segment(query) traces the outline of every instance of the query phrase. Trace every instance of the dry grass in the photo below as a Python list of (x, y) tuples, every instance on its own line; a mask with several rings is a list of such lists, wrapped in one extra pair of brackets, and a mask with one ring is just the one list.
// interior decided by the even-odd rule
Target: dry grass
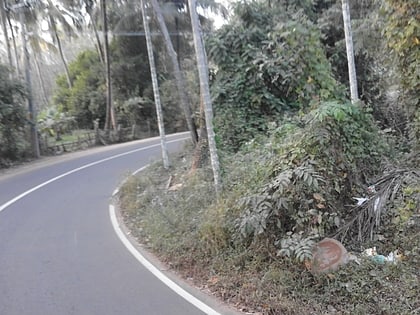
[[(187, 154), (171, 158), (175, 163), (170, 171), (165, 170), (157, 164), (150, 167), (139, 176), (131, 178), (121, 190), (120, 203), (125, 223), (140, 242), (146, 245), (171, 267), (186, 278), (193, 280), (198, 287), (210, 290), (221, 299), (244, 311), (264, 314), (420, 314), (420, 214), (413, 204), (420, 192), (418, 182), (403, 190), (404, 196), (394, 196), (401, 206), (393, 211), (394, 217), (401, 213), (401, 220), (397, 221), (390, 219), (382, 224), (378, 231), (385, 237), (375, 243), (365, 243), (366, 248), (375, 244), (381, 253), (386, 254), (394, 249), (400, 249), (405, 257), (399, 264), (377, 264), (369, 259), (361, 259), (361, 265), (352, 262), (334, 273), (314, 277), (306, 268), (305, 264), (273, 255), (269, 238), (248, 244), (237, 238), (235, 221), (239, 215), (232, 202), (240, 195), (240, 189), (234, 185), (216, 202), (209, 168), (198, 170), (193, 174), (188, 173), (190, 162)], [(170, 190), (167, 183), (171, 177), (170, 186), (178, 189)], [(241, 171), (236, 169), (237, 177)]]

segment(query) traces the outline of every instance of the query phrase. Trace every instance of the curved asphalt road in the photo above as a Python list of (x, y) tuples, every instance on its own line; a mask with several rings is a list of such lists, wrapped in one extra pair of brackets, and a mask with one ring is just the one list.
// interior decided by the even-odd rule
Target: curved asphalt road
[[(129, 315), (196, 315), (205, 313), (182, 298), (160, 281), (138, 262), (126, 249), (116, 235), (111, 224), (108, 208), (111, 194), (126, 175), (160, 157), (159, 139), (153, 139), (92, 150), (88, 152), (67, 155), (48, 163), (37, 163), (33, 166), (20, 168), (17, 172), (0, 174), (0, 315), (112, 315), (116, 314)], [(187, 133), (167, 137), (169, 150), (179, 150)], [(62, 176), (50, 183), (48, 181), (58, 176)]]

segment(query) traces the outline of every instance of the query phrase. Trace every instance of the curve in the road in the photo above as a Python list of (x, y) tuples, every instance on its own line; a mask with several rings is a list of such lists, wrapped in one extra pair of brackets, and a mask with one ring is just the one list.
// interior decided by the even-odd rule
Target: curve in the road
[[(35, 191), (62, 178), (90, 167), (127, 155), (137, 152), (146, 150), (155, 147), (160, 146), (160, 144), (156, 144), (144, 147), (126, 152), (108, 157), (88, 164), (82, 166), (71, 170), (48, 180), (24, 192), (0, 206), (0, 212), (2, 211), (14, 203)], [(188, 138), (179, 139), (170, 141), (168, 143), (185, 140)]]
[[(131, 254), (146, 268), (155, 276), (172, 290), (204, 313), (211, 315), (219, 315), (221, 314), (188, 292), (169, 278), (157, 268), (136, 249), (127, 238), (121, 228), (117, 219), (114, 206), (111, 204), (109, 207), (109, 212), (112, 225), (118, 237)], [(160, 146), (160, 144), (155, 144), (133, 150), (118, 154), (92, 162), (63, 173), (27, 190), (10, 200), (0, 206), (0, 212), (1, 212), (24, 197), (62, 178), (90, 167), (137, 152)], [(180, 141), (187, 139), (186, 138), (168, 141), (168, 143)], [(143, 167), (132, 174), (134, 174), (145, 168)], [(114, 192), (116, 195), (118, 188)]]
[(117, 235), (121, 241), (130, 253), (146, 268), (155, 276), (166, 285), (175, 292), (187, 301), (205, 313), (209, 315), (221, 315), (219, 313), (189, 293), (169, 278), (157, 268), (138, 251), (131, 243), (127, 238), (124, 233), (121, 229), (118, 222), (115, 211), (115, 207), (112, 205), (110, 205), (109, 210), (110, 214), (111, 222)]
[[(122, 230), (120, 226), (119, 220), (117, 218), (115, 206), (111, 203), (109, 206), (110, 219), (115, 232), (123, 244), (127, 249), (136, 259), (140, 263), (162, 282), (179, 295), (187, 301), (205, 313), (209, 315), (221, 315), (219, 313), (185, 290), (169, 278), (163, 273), (145, 257), (144, 257), (130, 241)], [(147, 165), (133, 172), (132, 175), (135, 175), (142, 171), (148, 167)], [(114, 198), (119, 192), (119, 186), (113, 193)], [(120, 187), (124, 184), (124, 180), (120, 185)]]

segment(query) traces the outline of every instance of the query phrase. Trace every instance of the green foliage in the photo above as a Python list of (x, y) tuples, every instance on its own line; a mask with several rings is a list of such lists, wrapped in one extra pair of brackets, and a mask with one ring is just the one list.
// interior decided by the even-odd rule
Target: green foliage
[[(390, 84), (393, 84), (393, 74), (391, 69), (386, 65), (389, 61), (389, 53), (387, 52), (381, 32), (384, 26), (384, 22), (379, 13), (380, 1), (374, 1), (357, 0), (353, 1), (349, 1), (352, 26), (352, 30), (359, 96), (362, 101), (372, 107), (376, 119), (380, 121), (383, 126), (391, 127), (391, 117), (390, 113), (392, 109), (386, 102), (386, 96)], [(341, 1), (335, 1), (335, 4), (320, 13), (317, 20), (317, 25), (322, 34), (322, 42), (324, 46), (335, 76), (344, 86), (349, 87), (348, 66), (344, 35), (342, 5)], [(392, 121), (392, 128), (399, 124), (399, 122)], [(398, 117), (398, 108), (393, 115)]]
[(58, 77), (57, 82), (58, 88), (54, 97), (54, 101), (57, 107), (69, 116), (73, 116), (76, 121), (79, 128), (90, 129), (93, 127), (93, 120), (98, 119), (103, 123), (105, 119), (105, 78), (103, 72), (103, 68), (99, 60), (97, 53), (93, 51), (84, 51), (77, 56), (76, 60), (69, 65), (69, 71), (73, 84), (72, 89), (68, 87), (66, 79), (64, 75)]
[(402, 83), (405, 88), (410, 90), (419, 88), (420, 80), (418, 69), (418, 61), (420, 58), (420, 17), (419, 15), (420, 5), (418, 1), (412, 0), (397, 1), (393, 0), (386, 0), (383, 8), (384, 14), (388, 14), (387, 25), (384, 31), (389, 47), (395, 52), (398, 57), (401, 74)]
[(320, 41), (320, 33), (312, 23), (303, 15), (299, 11), (291, 16), (291, 19), (286, 22), (279, 22), (268, 35), (268, 40), (263, 47), (267, 53), (261, 55), (261, 58), (257, 58), (255, 61), (266, 80), (273, 84), (272, 88), (278, 90), (277, 95), (286, 99), (289, 104), (297, 103), (297, 106), (304, 107), (319, 100), (324, 100), (333, 99), (340, 96), (335, 80), (332, 76), (330, 66), (325, 57), (324, 51)]
[(61, 134), (69, 130), (74, 125), (75, 121), (73, 117), (69, 116), (64, 112), (60, 110), (53, 106), (43, 109), (38, 115), (38, 129), (42, 136), (43, 135), (55, 136), (56, 140), (60, 140)]
[(284, 238), (280, 242), (280, 250), (278, 251), (278, 255), (294, 258), (299, 262), (303, 262), (312, 258), (312, 250), (318, 236), (317, 234), (311, 235), (308, 237), (303, 237), (303, 231), (298, 233), (288, 232)]
[[(122, 104), (117, 107), (120, 119), (125, 120), (131, 125), (136, 123), (138, 121), (143, 117), (148, 117), (153, 116), (154, 106), (153, 100), (149, 98), (137, 97), (133, 97), (128, 99)], [(156, 124), (156, 120), (154, 120), (152, 124)]]
[[(385, 152), (386, 147), (382, 142), (370, 116), (357, 106), (333, 102), (326, 102), (303, 117), (304, 127), (299, 127), (303, 122), (296, 122), (294, 133), (287, 133), (283, 129), (290, 130), (287, 124), (273, 131), (269, 140), (270, 159), (259, 166), (270, 170), (259, 182), (259, 186), (248, 192), (236, 205), (243, 211), (237, 222), (238, 232), (247, 242), (258, 242), (259, 239), (269, 237), (278, 245), (285, 244), (284, 239), (289, 232), (292, 241), (297, 241), (296, 237), (303, 242), (311, 240), (316, 236), (323, 237), (335, 231), (346, 218), (347, 212), (342, 208), (342, 204), (350, 201), (359, 188), (366, 184), (366, 179), (375, 174), (380, 166), (380, 155)], [(296, 252), (300, 261), (306, 255), (304, 251), (289, 250), (287, 253)], [(253, 148), (267, 154), (267, 143)], [(255, 179), (256, 175), (251, 172), (250, 177)], [(280, 248), (280, 253), (284, 253), (285, 248)]]
[[(211, 185), (207, 185), (206, 180), (209, 170), (201, 170), (186, 180), (172, 170), (169, 173), (156, 163), (151, 166), (143, 176), (129, 178), (129, 182), (123, 186), (120, 200), (120, 204), (124, 212), (130, 211), (140, 220), (129, 222), (135, 236), (140, 236), (148, 240), (147, 245), (159, 252), (170, 252), (185, 251), (191, 244), (189, 238), (193, 235), (198, 238), (201, 221), (198, 217), (204, 218), (205, 210), (213, 201), (215, 193)], [(183, 169), (191, 162), (184, 159), (176, 159), (178, 168)], [(167, 189), (168, 179), (173, 184), (181, 187), (172, 191)], [(192, 259), (194, 254), (193, 249), (190, 253)]]
[(0, 166), (8, 160), (17, 160), (24, 156), (28, 145), (25, 140), (26, 112), (24, 109), (26, 96), (25, 88), (21, 82), (10, 78), (10, 70), (5, 66), (0, 64)]
[[(206, 288), (229, 303), (240, 306), (244, 311), (265, 314), (325, 314), (330, 313), (353, 314), (412, 314), (417, 308), (419, 301), (419, 283), (420, 221), (418, 217), (419, 193), (418, 176), (403, 177), (403, 194), (397, 193), (397, 207), (388, 214), (396, 216), (396, 228), (383, 225), (384, 240), (375, 243), (379, 253), (387, 254), (398, 248), (404, 255), (404, 260), (395, 265), (391, 264), (379, 265), (369, 258), (360, 258), (360, 265), (352, 261), (335, 272), (316, 276), (312, 275), (306, 268), (313, 243), (326, 234), (329, 227), (343, 226), (340, 218), (347, 213), (350, 200), (341, 200), (339, 208), (335, 202), (341, 194), (330, 195), (327, 190), (336, 179), (344, 183), (350, 176), (328, 174), (332, 179), (319, 182), (320, 192), (304, 195), (311, 178), (299, 163), (310, 150), (320, 155), (313, 167), (320, 175), (327, 176), (320, 166), (336, 162), (333, 155), (329, 163), (326, 150), (331, 143), (330, 139), (340, 140), (342, 135), (325, 133), (325, 143), (316, 151), (315, 131), (338, 129), (347, 118), (362, 129), (371, 131), (371, 138), (363, 142), (365, 154), (381, 148), (371, 117), (357, 107), (347, 108), (350, 104), (331, 104), (326, 103), (302, 120), (307, 121), (306, 127), (301, 120), (286, 120), (279, 127), (270, 124), (270, 137), (255, 139), (233, 156), (224, 156), (225, 190), (218, 200), (213, 199), (212, 180), (204, 168), (194, 175), (186, 175), (190, 164), (188, 156), (182, 155), (172, 159), (177, 165), (169, 172), (154, 164), (138, 177), (133, 178), (121, 190), (122, 213), (132, 235), (139, 238), (139, 242), (156, 251), (159, 257), (182, 276), (194, 279), (195, 283)], [(280, 190), (283, 186), (283, 195), (297, 196), (295, 189), (301, 189), (305, 199), (312, 199), (313, 211), (307, 212), (297, 204), (292, 218), (283, 215), (282, 220), (290, 219), (297, 227), (280, 235), (275, 229), (252, 236), (251, 242), (238, 237), (237, 223), (244, 209), (237, 206), (249, 195), (259, 193), (263, 195), (262, 187)], [(300, 180), (293, 184), (293, 180), (281, 180), (273, 170), (280, 172), (279, 166), (290, 163), (290, 170)], [(378, 158), (369, 156), (365, 163), (370, 166), (368, 176), (377, 169)], [(171, 184), (183, 183), (179, 190), (167, 190), (169, 174), (173, 176)], [(352, 196), (351, 189), (361, 184), (352, 180), (347, 191), (340, 193), (346, 196)], [(255, 197), (253, 206), (264, 208), (264, 204)], [(345, 154), (360, 156), (359, 149)], [(362, 251), (357, 245), (356, 252)]]
[[(116, 36), (111, 43), (112, 73), (114, 97), (119, 103), (123, 102), (132, 97), (152, 97), (150, 73), (145, 37), (143, 36)], [(136, 15), (128, 15), (118, 26), (118, 32), (142, 32), (142, 27), (141, 14)]]
[[(183, 184), (179, 191), (165, 190), (166, 180), (157, 180), (155, 173), (147, 178), (156, 179), (159, 189), (150, 188), (155, 184), (143, 177), (135, 194), (136, 201), (135, 209), (127, 221), (142, 241), (157, 249), (174, 268), (247, 311), (265, 314), (324, 314), (329, 313), (352, 314), (408, 314), (418, 311), (419, 222), (418, 217), (419, 194), (417, 170), (399, 178), (387, 176), (392, 185), (373, 181), (391, 154), (383, 136), (387, 131), (379, 132), (375, 122), (379, 117), (384, 126), (389, 116), (378, 116), (379, 110), (387, 106), (386, 98), (391, 84), (395, 84), (393, 67), (386, 67), (387, 54), (377, 32), (383, 26), (376, 19), (377, 2), (361, 0), (351, 1), (355, 43), (362, 98), (369, 105), (363, 108), (341, 101), (343, 95), (340, 84), (335, 82), (332, 72), (345, 84), (347, 75), (340, 1), (269, 1), (271, 8), (259, 1), (239, 3), (230, 23), (207, 40), (213, 68), (211, 73), (218, 141), (225, 149), (240, 150), (234, 154), (223, 151), (221, 156), (225, 189), (217, 201), (209, 200), (211, 180), (204, 171), (190, 178), (181, 176), (188, 168), (184, 163), (175, 175), (176, 181)], [(405, 259), (396, 265), (378, 265), (364, 258), (361, 265), (351, 262), (333, 274), (315, 276), (305, 269), (305, 262), (311, 258), (312, 245), (322, 237), (336, 235), (355, 218), (370, 224), (380, 217), (381, 227), (375, 230), (375, 244), (361, 244), (365, 247), (378, 246), (378, 252), (385, 255), (399, 248)], [(388, 198), (380, 199), (382, 214), (357, 217), (354, 196), (365, 196), (367, 186), (377, 182), (377, 190), (396, 200), (388, 203)], [(352, 239), (357, 233), (347, 233), (344, 243), (349, 250), (361, 251), (360, 243)], [(285, 3), (306, 4), (306, 16), (290, 7), (285, 9)], [(334, 70), (323, 55), (324, 45)], [(401, 111), (401, 105), (396, 103), (393, 109), (397, 113)], [(324, 14), (314, 26), (315, 15)], [(376, 199), (372, 198), (367, 204), (373, 205)]]
[(316, 105), (319, 101), (331, 99), (340, 99), (343, 95), (331, 72), (330, 66), (325, 56), (320, 40), (320, 34), (313, 23), (300, 11), (294, 12), (285, 12), (283, 7), (274, 8), (255, 2), (237, 4), (232, 22), (221, 29), (208, 40), (209, 57), (215, 66), (212, 88), (215, 110), (215, 126), (222, 142), (234, 151), (245, 142), (250, 140), (259, 133), (267, 130), (268, 122), (278, 120), (284, 111), (305, 108), (311, 105)]
[[(417, 144), (420, 143), (420, 126), (418, 116), (420, 80), (418, 68), (420, 38), (419, 27), (419, 2), (414, 0), (394, 1), (395, 0), (375, 1), (355, 0), (350, 2), (350, 6), (358, 86), (360, 98), (372, 108), (375, 118), (385, 128), (390, 128), (401, 135), (406, 136), (411, 140), (412, 151), (418, 150)], [(342, 17), (341, 2), (336, 0), (336, 4), (324, 11), (318, 17), (317, 24), (323, 35), (323, 43), (337, 79), (346, 86), (349, 86)], [(407, 143), (406, 139), (401, 136), (400, 143)]]
[(420, 3), (415, 0), (406, 0), (402, 1), (386, 0), (383, 6), (383, 14), (387, 16), (384, 32), (388, 46), (397, 58), (399, 77), (402, 89), (402, 98), (409, 125), (409, 136), (413, 147), (413, 151), (419, 150), (420, 136), (420, 120), (419, 107), (420, 75), (418, 63), (420, 59)]
[[(123, 127), (131, 127), (134, 123), (144, 131), (153, 134), (157, 131), (156, 112), (154, 107), (152, 87), (145, 38), (139, 35), (143, 31), (142, 27), (141, 14), (135, 14), (139, 7), (134, 5), (129, 13), (119, 11), (124, 7), (119, 7), (110, 15), (110, 20), (116, 23), (114, 30), (118, 36), (114, 36), (110, 44), (112, 84), (112, 95), (117, 123)], [(84, 51), (79, 54), (75, 61), (71, 63), (69, 69), (73, 87), (69, 90), (65, 76), (60, 76), (57, 80), (58, 87), (54, 99), (56, 107), (76, 120), (78, 128), (92, 129), (94, 120), (99, 120), (99, 127), (103, 127), (105, 116), (106, 93), (104, 65), (100, 62), (98, 54), (93, 51)], [(173, 69), (165, 53), (166, 49), (160, 36), (153, 36), (154, 42), (155, 58), (158, 69), (159, 79), (163, 97), (164, 116), (168, 132), (185, 130), (184, 117), (179, 109), (178, 94), (174, 84), (170, 82), (170, 76), (168, 68)], [(191, 55), (192, 51), (187, 38), (180, 36), (177, 41), (176, 49), (186, 57)], [(180, 23), (177, 27), (185, 28), (184, 24)], [(123, 9), (128, 9), (130, 4), (126, 5)]]

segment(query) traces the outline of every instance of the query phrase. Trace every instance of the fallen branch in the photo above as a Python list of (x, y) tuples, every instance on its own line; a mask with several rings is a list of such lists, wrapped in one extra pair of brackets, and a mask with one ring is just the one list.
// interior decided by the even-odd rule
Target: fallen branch
[(381, 218), (386, 212), (386, 206), (395, 199), (404, 181), (409, 177), (411, 177), (418, 181), (420, 180), (420, 171), (416, 170), (395, 170), (383, 176), (372, 185), (375, 189), (369, 199), (359, 205), (355, 206), (351, 209), (351, 218), (347, 223), (340, 227), (334, 237), (341, 237), (342, 242), (350, 232), (357, 233), (357, 241), (364, 241), (368, 239), (373, 240), (375, 232), (381, 225)]

